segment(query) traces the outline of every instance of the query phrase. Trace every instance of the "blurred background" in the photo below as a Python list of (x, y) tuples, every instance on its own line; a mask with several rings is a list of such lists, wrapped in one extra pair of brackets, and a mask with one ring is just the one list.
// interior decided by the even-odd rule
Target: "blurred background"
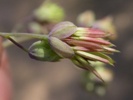
[[(116, 48), (122, 52), (120, 53), (116, 53), (113, 57), (116, 62), (115, 67), (116, 68), (112, 68), (114, 73), (114, 78), (112, 82), (108, 86), (106, 95), (102, 97), (96, 95), (88, 92), (84, 89), (81, 82), (82, 74), (83, 70), (78, 68), (68, 60), (66, 59), (59, 62), (52, 63), (47, 62), (43, 62), (37, 61), (30, 59), (28, 55), (17, 47), (16, 46), (12, 46), (7, 49), (7, 52), (9, 57), (13, 79), (13, 83), (14, 93), (12, 100), (133, 100), (133, 77), (132, 79), (133, 73), (133, 0), (52, 0), (61, 6), (65, 9), (66, 16), (65, 20), (68, 20), (76, 23), (76, 19), (79, 14), (86, 10), (91, 10), (95, 12), (97, 19), (99, 19), (109, 15), (113, 16), (114, 20), (114, 24), (116, 28), (118, 35), (118, 39), (113, 43), (117, 46)], [(32, 14), (33, 10), (40, 6), (44, 0), (0, 0), (0, 31), (6, 32), (10, 32), (16, 24), (22, 21), (26, 17)], [(21, 43), (25, 46), (29, 46), (30, 42)]]

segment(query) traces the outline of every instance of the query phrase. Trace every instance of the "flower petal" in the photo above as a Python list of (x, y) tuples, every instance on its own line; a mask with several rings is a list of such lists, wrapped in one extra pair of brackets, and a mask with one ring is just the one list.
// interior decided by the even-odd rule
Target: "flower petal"
[(86, 36), (94, 38), (103, 38), (108, 37), (112, 35), (111, 33), (100, 30), (99, 29), (89, 28), (78, 27), (76, 32), (73, 34), (76, 36)]
[(66, 41), (67, 43), (72, 45), (81, 46), (87, 48), (96, 50), (94, 49), (102, 49), (103, 47), (101, 45), (94, 43), (86, 41), (83, 41), (71, 39), (66, 39)]
[(104, 81), (101, 76), (90, 64), (90, 63), (83, 58), (77, 55), (76, 54), (75, 59), (72, 60), (75, 65), (79, 66), (79, 67), (90, 71), (91, 72), (103, 82), (104, 82)]
[(114, 60), (108, 56), (102, 53), (98, 52), (89, 52), (92, 54), (103, 58), (108, 60), (110, 65), (114, 66), (113, 63), (114, 65)]
[(73, 39), (82, 40), (90, 42), (97, 43), (103, 45), (114, 45), (112, 44), (108, 41), (101, 38), (97, 38), (85, 37), (72, 37)]
[(103, 49), (108, 52), (121, 52), (115, 49), (111, 48), (110, 48), (106, 46), (103, 46)]
[(111, 63), (106, 59), (92, 54), (87, 52), (80, 51), (76, 51), (77, 54), (84, 57), (85, 58), (91, 59), (96, 61), (100, 61), (106, 63), (110, 64), (108, 63)]
[(77, 27), (72, 23), (67, 21), (66, 22), (62, 22), (54, 26), (54, 27), (50, 33), (49, 32), (49, 36), (58, 37), (56, 38), (62, 39), (66, 38), (70, 36), (76, 32), (77, 31)]
[(72, 58), (74, 56), (74, 52), (72, 48), (67, 44), (64, 42), (63, 42), (59, 39), (55, 37), (49, 37), (49, 42), (51, 46), (52, 49), (53, 47), (53, 49), (56, 53), (62, 57), (68, 58)]
[(73, 46), (72, 48), (77, 51), (89, 51), (87, 52), (92, 51), (90, 49), (80, 46)]

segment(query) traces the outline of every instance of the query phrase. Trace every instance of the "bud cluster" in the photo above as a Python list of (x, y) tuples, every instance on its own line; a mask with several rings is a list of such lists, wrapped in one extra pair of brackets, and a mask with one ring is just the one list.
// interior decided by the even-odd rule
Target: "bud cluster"
[[(50, 58), (45, 56), (46, 55), (50, 55), (50, 52), (48, 53), (46, 49), (47, 47), (44, 45), (48, 45), (49, 49), (49, 50), (54, 53), (54, 56), (58, 56), (52, 61), (56, 60), (54, 61), (58, 60), (62, 58), (67, 58), (71, 59), (74, 64), (83, 69), (89, 70), (95, 74), (96, 76), (102, 80), (102, 79), (95, 69), (91, 66), (90, 61), (96, 62), (97, 61), (113, 65), (114, 61), (106, 54), (111, 54), (118, 51), (112, 48), (114, 45), (105, 39), (106, 38), (112, 35), (111, 34), (111, 33), (103, 31), (98, 29), (90, 28), (78, 27), (73, 24), (74, 23), (68, 22), (62, 22), (56, 25), (55, 25), (51, 32), (49, 33), (48, 38), (48, 43), (46, 44), (43, 42), (41, 42), (41, 46), (37, 46), (36, 45), (34, 49), (33, 46), (30, 48), (33, 48), (29, 50), (32, 51), (32, 55), (34, 55), (33, 59), (34, 58), (37, 59), (39, 54), (41, 58), (48, 58), (46, 59), (42, 59), (46, 61), (51, 61), (53, 60), (48, 60)], [(37, 47), (39, 48), (36, 49), (36, 46)], [(40, 43), (38, 44), (40, 45)]]

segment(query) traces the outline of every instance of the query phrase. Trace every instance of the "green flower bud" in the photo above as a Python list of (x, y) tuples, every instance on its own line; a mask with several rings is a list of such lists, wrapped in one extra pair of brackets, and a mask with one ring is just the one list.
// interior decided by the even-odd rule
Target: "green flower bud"
[(44, 2), (36, 11), (35, 9), (34, 15), (39, 21), (43, 21), (54, 22), (59, 22), (63, 20), (64, 18), (64, 14), (65, 16), (64, 12), (63, 8), (62, 8), (56, 4), (51, 2)]
[(52, 50), (48, 42), (48, 40), (44, 41), (38, 41), (32, 44), (29, 49), (29, 56), (34, 59), (42, 61), (57, 61), (62, 58)]

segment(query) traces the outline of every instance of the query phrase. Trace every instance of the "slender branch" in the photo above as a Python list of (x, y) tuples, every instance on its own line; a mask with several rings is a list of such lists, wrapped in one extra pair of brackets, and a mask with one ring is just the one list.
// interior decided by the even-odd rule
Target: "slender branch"
[[(32, 39), (33, 38), (21, 37), (20, 38), (16, 38), (14, 39), (17, 43), (21, 43)], [(5, 48), (9, 47), (14, 44), (8, 40), (4, 40), (6, 41), (2, 41), (4, 42), (2, 43)]]
[(29, 53), (29, 51), (21, 45), (14, 40), (12, 38), (8, 37), (9, 40), (21, 49), (25, 51), (27, 53)]
[(48, 38), (48, 35), (35, 34), (29, 33), (8, 33), (0, 32), (0, 36), (5, 37), (3, 38), (7, 38), (11, 36), (18, 37), (22, 37), (23, 36), (24, 37), (36, 39), (44, 40)]

